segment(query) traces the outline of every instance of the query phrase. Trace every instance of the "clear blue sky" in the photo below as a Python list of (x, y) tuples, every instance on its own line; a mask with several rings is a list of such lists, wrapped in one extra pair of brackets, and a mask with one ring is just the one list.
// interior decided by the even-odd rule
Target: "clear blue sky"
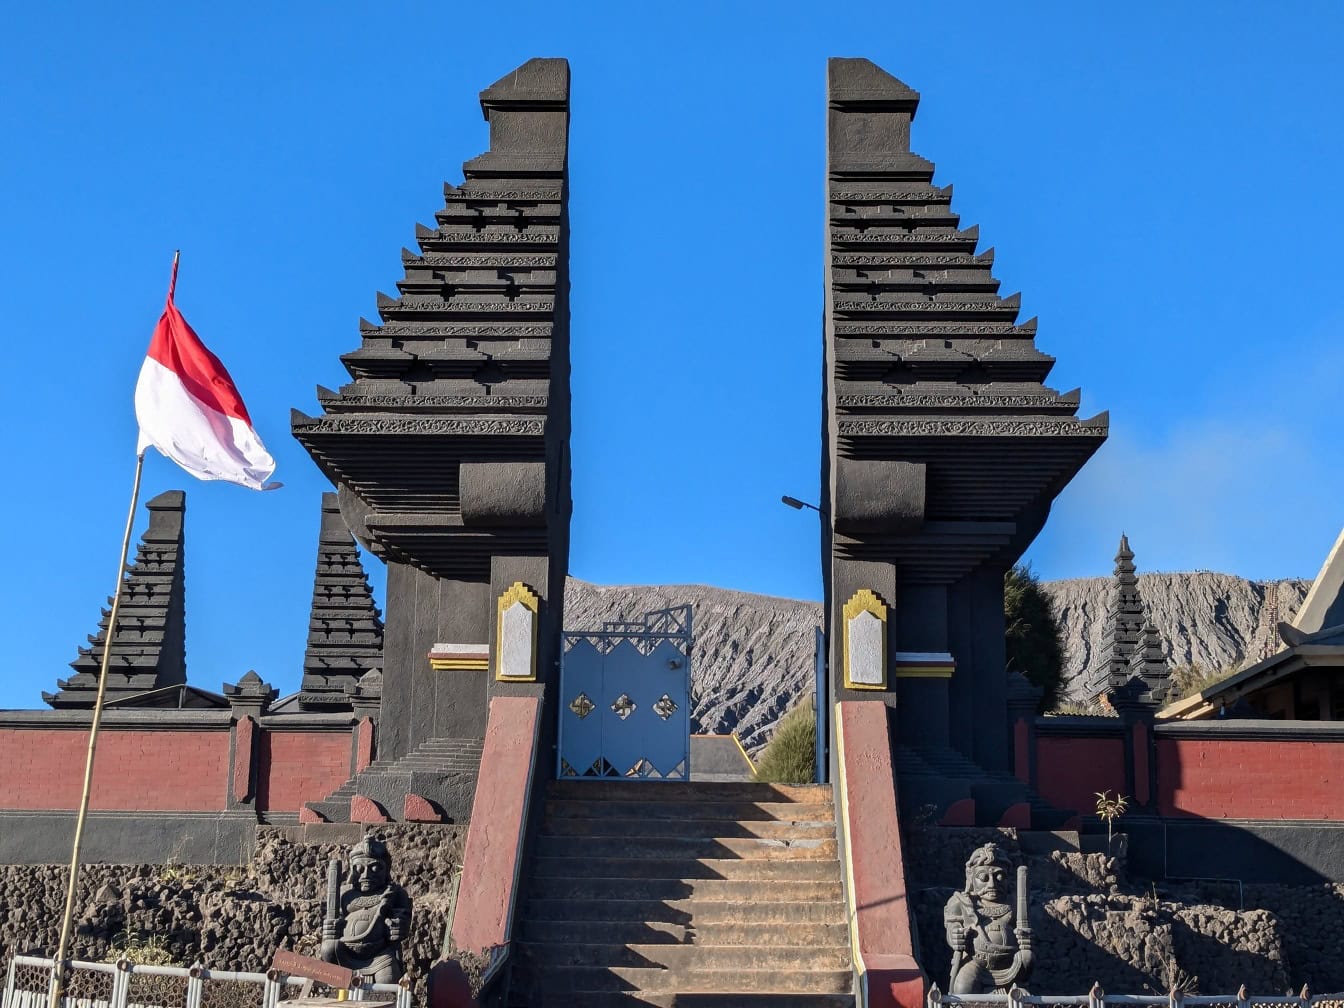
[(315, 410), (314, 386), (345, 381), (337, 356), (358, 346), (357, 321), (400, 276), (399, 251), (441, 203), (441, 185), (487, 145), (476, 93), (529, 56), (566, 56), (572, 63), (574, 498), (572, 574), (598, 582), (696, 582), (812, 599), (820, 595), (815, 516), (782, 508), (779, 494), (818, 497), (825, 57), (867, 56), (923, 93), (913, 143), (957, 189), (953, 207), (996, 249), (1004, 292), (1023, 291), (1024, 317), (1040, 315), (1039, 346), (1058, 358), (1053, 385), (1084, 388), (1083, 414), (1111, 410), (1112, 439), (1064, 495), (1029, 557), (1046, 578), (1106, 573), (1119, 531), (1129, 532), (1142, 570), (1219, 569), (1255, 577), (1312, 576), (1344, 520), (1344, 451), (1340, 442), (1344, 121), (1343, 8), (1333, 3), (969, 4), (323, 4), (244, 5), (26, 4), (9, 8), (0, 42), (0, 202), (5, 232), (0, 254), (8, 365), (3, 414), (10, 566), (2, 593), (12, 659), (0, 683), (0, 706), (36, 706), (92, 629), (112, 576), (134, 461), (133, 383), (162, 300), (173, 248), (184, 249), (178, 304), (232, 372), (288, 486), (274, 495), (191, 481), (155, 455), (145, 490), (188, 489), (188, 659), (192, 682), (215, 690), (252, 668), (285, 690), (299, 682), (322, 477), (288, 432), (288, 409)]

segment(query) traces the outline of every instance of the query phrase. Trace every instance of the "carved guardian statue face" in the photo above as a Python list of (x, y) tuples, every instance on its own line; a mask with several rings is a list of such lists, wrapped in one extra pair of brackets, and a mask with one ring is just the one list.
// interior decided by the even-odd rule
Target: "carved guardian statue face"
[(1006, 870), (996, 863), (974, 867), (971, 872), (970, 886), (972, 895), (993, 903), (1001, 903), (1007, 891), (1006, 884)]
[(388, 884), (389, 874), (387, 865), (382, 860), (364, 855), (357, 855), (351, 858), (350, 876), (351, 884), (359, 893), (364, 895), (382, 892)]

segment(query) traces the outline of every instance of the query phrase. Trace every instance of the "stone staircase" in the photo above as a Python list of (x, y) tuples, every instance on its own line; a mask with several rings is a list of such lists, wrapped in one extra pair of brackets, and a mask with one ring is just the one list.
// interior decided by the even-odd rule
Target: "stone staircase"
[(438, 738), (426, 741), (406, 755), (394, 760), (378, 759), (323, 800), (305, 803), (305, 808), (328, 822), (349, 822), (351, 818), (351, 800), (358, 795), (371, 799), (394, 821), (403, 820), (407, 794), (417, 796), (441, 813), (443, 821), (459, 822), (468, 820), (482, 755), (483, 739)]
[(564, 781), (549, 784), (543, 823), (523, 889), (510, 994), (511, 1006), (665, 1006), (792, 1008), (847, 1008), (855, 1004), (831, 787), (708, 782)]
[(894, 768), (897, 775), (903, 814), (918, 815), (921, 809), (933, 804), (942, 813), (956, 798), (965, 797), (975, 800), (977, 825), (998, 825), (1002, 816), (1013, 806), (1025, 803), (1030, 807), (1031, 829), (1057, 830), (1070, 818), (1070, 814), (1056, 809), (1032, 789), (1012, 774), (987, 771), (960, 753), (950, 748), (916, 750), (899, 744), (894, 751)]

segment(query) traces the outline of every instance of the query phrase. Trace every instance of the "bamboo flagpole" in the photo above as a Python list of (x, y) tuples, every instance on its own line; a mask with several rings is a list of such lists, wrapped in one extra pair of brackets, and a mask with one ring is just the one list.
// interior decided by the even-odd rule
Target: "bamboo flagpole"
[(84, 829), (89, 805), (98, 734), (103, 712), (107, 677), (116, 628), (136, 510), (138, 504), (145, 454), (142, 450), (137, 455), (133, 486), (119, 560), (116, 585), (110, 610), (107, 635), (104, 644), (97, 691), (90, 729), (81, 799), (76, 821), (67, 892), (55, 965), (55, 977), (50, 989), (49, 1008), (59, 1008), (64, 992), (67, 973), (66, 957), (69, 951)]
[(151, 446), (198, 479), (223, 480), (255, 490), (272, 490), (282, 485), (270, 480), (276, 465), (257, 435), (241, 397), (223, 364), (206, 348), (174, 303), (180, 251), (174, 254), (165, 307), (152, 336), (135, 390), (135, 409), (139, 430), (134, 484), (125, 529), (90, 730), (82, 794), (75, 827), (68, 888), (48, 1008), (59, 1008), (65, 988), (82, 844), (90, 799), (98, 732), (101, 723), (110, 658), (116, 628), (146, 451)]

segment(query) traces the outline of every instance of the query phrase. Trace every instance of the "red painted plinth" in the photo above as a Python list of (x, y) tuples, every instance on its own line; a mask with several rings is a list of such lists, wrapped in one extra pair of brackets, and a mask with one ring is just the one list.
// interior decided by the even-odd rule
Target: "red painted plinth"
[(910, 899), (906, 884), (886, 705), (880, 701), (842, 701), (838, 706), (842, 798), (851, 878), (852, 939), (859, 958), (870, 1008), (924, 1008), (926, 978), (915, 959)]
[(350, 810), (350, 821), (354, 823), (383, 823), (391, 821), (384, 809), (374, 800), (362, 795), (356, 795), (351, 799)]
[(443, 815), (426, 799), (416, 794), (409, 794), (405, 796), (402, 819), (408, 822), (438, 823), (443, 821)]
[(491, 700), (479, 776), (463, 858), (461, 887), (453, 922), (452, 938), (458, 948), (476, 953), (509, 942), (509, 925), (535, 755), (539, 702), (537, 697), (496, 697)]

